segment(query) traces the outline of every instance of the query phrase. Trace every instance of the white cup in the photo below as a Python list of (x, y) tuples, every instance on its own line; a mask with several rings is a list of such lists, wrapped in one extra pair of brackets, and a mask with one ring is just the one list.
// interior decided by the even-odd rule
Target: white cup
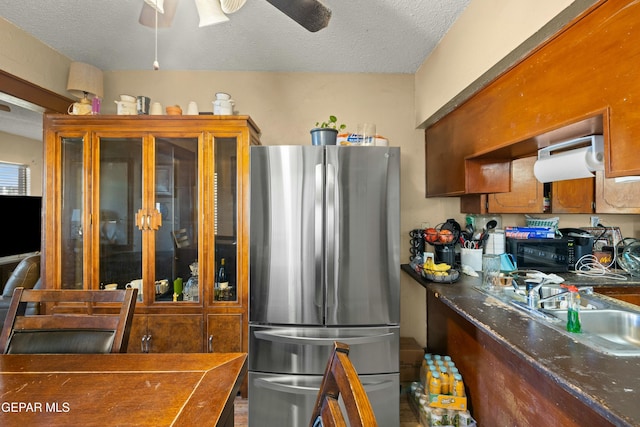
[(194, 101), (190, 101), (188, 105), (186, 115), (198, 115), (199, 113), (197, 103)]
[(150, 109), (149, 111), (150, 115), (161, 115), (163, 114), (163, 110), (162, 105), (158, 102), (153, 102), (151, 105)]

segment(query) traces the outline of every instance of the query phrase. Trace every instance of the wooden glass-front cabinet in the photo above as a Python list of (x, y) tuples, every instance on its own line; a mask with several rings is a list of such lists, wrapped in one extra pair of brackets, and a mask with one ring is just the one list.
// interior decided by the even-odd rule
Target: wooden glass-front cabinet
[[(138, 287), (139, 294), (129, 346), (129, 352), (150, 352), (247, 351), (249, 146), (259, 144), (259, 129), (248, 116), (86, 116), (44, 115), (45, 144), (44, 213), (43, 278), (48, 289), (101, 289)], [(216, 288), (216, 273), (224, 257), (229, 286), (222, 291)]]

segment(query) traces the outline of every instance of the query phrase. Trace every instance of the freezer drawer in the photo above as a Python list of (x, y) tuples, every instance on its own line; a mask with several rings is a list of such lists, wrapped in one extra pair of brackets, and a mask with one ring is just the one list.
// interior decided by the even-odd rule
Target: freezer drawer
[[(312, 412), (322, 379), (322, 375), (282, 375), (250, 372), (248, 376), (249, 386), (249, 427), (297, 427), (309, 425)], [(399, 426), (399, 373), (382, 375), (359, 375), (373, 408), (379, 426), (390, 427)], [(343, 405), (342, 398), (339, 403)]]
[(335, 341), (342, 341), (350, 346), (349, 356), (355, 368), (360, 375), (367, 374), (399, 373), (399, 326), (334, 328), (328, 327), (286, 327), (257, 325), (249, 324), (249, 370), (269, 373), (323, 375)]

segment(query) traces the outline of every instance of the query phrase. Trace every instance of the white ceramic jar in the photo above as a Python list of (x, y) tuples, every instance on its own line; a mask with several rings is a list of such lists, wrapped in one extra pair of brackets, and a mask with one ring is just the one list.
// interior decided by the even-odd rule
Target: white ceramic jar
[(233, 115), (233, 109), (235, 104), (230, 95), (222, 92), (216, 93), (216, 98), (213, 102), (213, 111), (214, 115)]

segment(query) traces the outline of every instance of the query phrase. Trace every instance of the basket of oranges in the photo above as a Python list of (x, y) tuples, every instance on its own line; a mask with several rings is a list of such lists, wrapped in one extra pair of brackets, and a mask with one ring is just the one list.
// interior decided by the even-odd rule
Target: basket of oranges
[(424, 237), (425, 241), (433, 245), (438, 245), (455, 244), (459, 238), (460, 234), (460, 225), (455, 221), (450, 219), (443, 223), (439, 224), (435, 227), (426, 228), (424, 231)]

